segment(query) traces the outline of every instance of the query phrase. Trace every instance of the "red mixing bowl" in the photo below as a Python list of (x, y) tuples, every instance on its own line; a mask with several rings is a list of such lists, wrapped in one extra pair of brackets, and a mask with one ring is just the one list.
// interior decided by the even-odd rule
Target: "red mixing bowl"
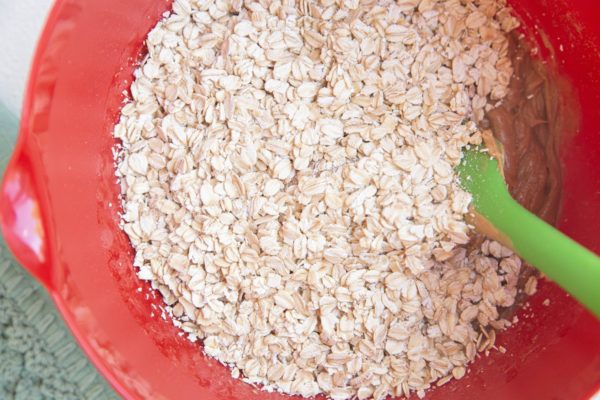
[[(0, 218), (4, 236), (19, 261), (44, 284), (82, 348), (100, 371), (125, 399), (220, 399), (224, 400), (285, 399), (289, 396), (266, 393), (230, 377), (227, 368), (201, 354), (200, 347), (179, 336), (176, 327), (161, 318), (161, 301), (134, 273), (130, 243), (118, 227), (118, 188), (115, 181), (111, 134), (136, 64), (143, 53), (143, 39), (171, 3), (163, 0), (56, 0), (37, 50), (26, 95), (17, 147), (7, 170), (0, 193)], [(600, 323), (557, 286), (543, 281), (527, 308), (518, 311), (519, 324), (500, 334), (497, 343), (508, 350), (506, 354), (495, 352), (474, 362), (466, 378), (429, 391), (430, 399), (573, 399), (589, 397), (600, 385)], [(583, 112), (582, 128), (565, 153), (564, 199), (559, 229), (600, 254), (600, 63), (600, 7), (596, 0), (516, 0), (511, 3), (520, 17), (541, 41), (551, 45), (563, 73), (573, 81)], [(550, 306), (541, 305), (548, 298)], [(536, 27), (546, 35), (537, 34)]]

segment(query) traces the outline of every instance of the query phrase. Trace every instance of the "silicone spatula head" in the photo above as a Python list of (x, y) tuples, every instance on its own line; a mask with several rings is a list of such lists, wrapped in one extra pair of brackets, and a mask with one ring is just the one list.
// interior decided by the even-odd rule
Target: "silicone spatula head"
[(515, 252), (569, 292), (596, 315), (600, 317), (600, 258), (527, 210), (515, 201), (510, 195), (508, 189), (499, 169), (497, 160), (480, 148), (463, 149), (463, 160), (456, 169), (462, 187), (472, 195), (472, 207), (499, 232), (507, 238)]

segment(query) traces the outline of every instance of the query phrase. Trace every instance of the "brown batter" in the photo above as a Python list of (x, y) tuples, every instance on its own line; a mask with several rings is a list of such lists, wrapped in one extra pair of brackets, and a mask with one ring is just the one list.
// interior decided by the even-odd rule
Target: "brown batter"
[(505, 178), (512, 196), (522, 205), (553, 225), (556, 221), (560, 204), (562, 175), (561, 170), (560, 153), (563, 143), (577, 131), (579, 117), (579, 112), (569, 84), (557, 74), (557, 69), (552, 62), (545, 62), (532, 55), (531, 47), (522, 39), (513, 34), (510, 49), (514, 70), (509, 94), (500, 106), (488, 112), (482, 125), (490, 127), (494, 135), (502, 145), (503, 151)]
[[(552, 61), (546, 62), (532, 54), (531, 47), (523, 38), (513, 35), (510, 39), (510, 49), (514, 72), (511, 80), (509, 93), (500, 106), (489, 111), (481, 124), (483, 129), (490, 128), (500, 146), (495, 146), (494, 140), (484, 133), (486, 145), (494, 155), (498, 156), (503, 162), (503, 172), (511, 194), (522, 205), (551, 224), (556, 223), (560, 205), (562, 181), (561, 149), (565, 143), (577, 131), (580, 115), (570, 84), (558, 74), (557, 69)], [(482, 234), (491, 233), (490, 237), (510, 247), (510, 242), (491, 227), (486, 228), (486, 220), (475, 215), (474, 224)], [(522, 292), (518, 294), (514, 305), (501, 311), (502, 318), (510, 319), (514, 312), (525, 301), (526, 297)], [(518, 286), (522, 288), (529, 277), (538, 272), (526, 262), (520, 273)], [(479, 235), (473, 241), (479, 243), (485, 238)]]

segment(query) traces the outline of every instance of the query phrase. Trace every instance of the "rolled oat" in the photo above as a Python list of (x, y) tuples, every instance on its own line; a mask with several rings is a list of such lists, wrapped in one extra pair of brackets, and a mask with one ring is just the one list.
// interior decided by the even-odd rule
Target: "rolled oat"
[(268, 389), (307, 396), (324, 393), (334, 399), (404, 396), (463, 377), (476, 352), (493, 347), (499, 308), (513, 304), (521, 261), (498, 243), (487, 241), (478, 249), (469, 250), (470, 229), (464, 219), (471, 197), (461, 189), (453, 172), (464, 146), (482, 143), (477, 124), (486, 110), (504, 97), (512, 71), (505, 34), (518, 25), (500, 0), (344, 0), (258, 0), (176, 0), (170, 13), (147, 35), (148, 55), (136, 72), (129, 101), (113, 134), (123, 142), (117, 171), (123, 196), (122, 226), (133, 244), (140, 279), (150, 280), (163, 296), (176, 325), (194, 338), (202, 339), (205, 353), (234, 368), (232, 375)]

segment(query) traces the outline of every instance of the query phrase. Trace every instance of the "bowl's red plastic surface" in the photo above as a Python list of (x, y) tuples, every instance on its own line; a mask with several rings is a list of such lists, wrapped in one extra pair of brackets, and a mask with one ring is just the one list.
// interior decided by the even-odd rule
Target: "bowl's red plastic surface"
[[(118, 229), (118, 189), (115, 183), (111, 133), (136, 63), (143, 51), (143, 38), (169, 6), (168, 0), (57, 0), (49, 19), (36, 55), (25, 100), (20, 137), (0, 193), (0, 216), (3, 233), (15, 255), (49, 290), (58, 308), (91, 360), (125, 399), (204, 399), (241, 400), (290, 398), (279, 394), (268, 394), (229, 377), (228, 369), (202, 355), (198, 346), (179, 336), (177, 329), (161, 318), (160, 301), (134, 275), (131, 250), (126, 236)], [(495, 352), (474, 362), (466, 378), (429, 391), (430, 399), (574, 399), (589, 396), (600, 384), (600, 323), (554, 284), (542, 282), (536, 295), (529, 300), (531, 306), (518, 312), (520, 323), (500, 335), (497, 343), (509, 349), (506, 354)], [(575, 85), (583, 111), (582, 129), (567, 150), (563, 210), (559, 228), (580, 242), (600, 254), (600, 112), (600, 24), (600, 8), (594, 0), (516, 0), (511, 3), (529, 28), (540, 27), (555, 50), (561, 69)], [(541, 305), (546, 298), (550, 300), (550, 306)]]

